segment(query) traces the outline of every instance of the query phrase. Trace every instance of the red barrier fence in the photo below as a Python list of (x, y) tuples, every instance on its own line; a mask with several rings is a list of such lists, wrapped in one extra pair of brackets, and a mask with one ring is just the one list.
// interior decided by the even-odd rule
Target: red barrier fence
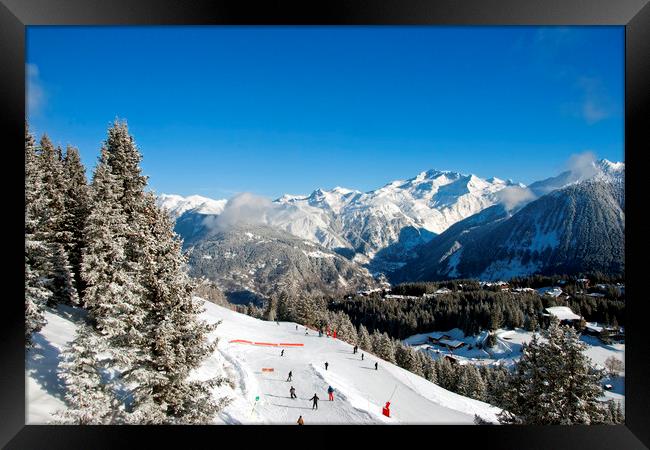
[(240, 343), (254, 345), (263, 346), (284, 347), (282, 346), (289, 347), (301, 347), (305, 345), (302, 343), (280, 343), (258, 342), (254, 342), (246, 340), (238, 339), (228, 341), (231, 343)]

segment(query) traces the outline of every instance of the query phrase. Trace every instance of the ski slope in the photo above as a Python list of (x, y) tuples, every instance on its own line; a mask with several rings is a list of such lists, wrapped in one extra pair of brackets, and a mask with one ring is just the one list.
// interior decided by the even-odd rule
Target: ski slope
[[(212, 323), (223, 320), (213, 333), (219, 339), (218, 352), (226, 359), (230, 372), (235, 374), (238, 387), (229, 394), (235, 399), (223, 412), (222, 419), (225, 423), (295, 424), (301, 414), (306, 424), (418, 423), (439, 424), (472, 424), (476, 414), (495, 423), (499, 409), (487, 404), (452, 393), (416, 375), (365, 352), (365, 360), (361, 361), (362, 349), (355, 355), (350, 344), (332, 338), (318, 337), (318, 333), (312, 330), (305, 336), (305, 327), (289, 322), (267, 322), (234, 312), (228, 309), (206, 302), (203, 318)], [(285, 343), (303, 343), (304, 347), (285, 347), (284, 356), (280, 356), (282, 348), (228, 342), (240, 339), (256, 342)], [(391, 418), (381, 415), (382, 406), (391, 399)], [(320, 399), (318, 410), (312, 410), (311, 398), (315, 392)], [(327, 388), (330, 384), (335, 390), (333, 402), (328, 401)], [(295, 387), (297, 399), (290, 399), (289, 388)], [(286, 381), (289, 370), (293, 372), (292, 382)], [(273, 368), (274, 372), (262, 372), (262, 368)], [(203, 366), (201, 376), (208, 376)], [(324, 365), (325, 361), (330, 364), (327, 371)], [(378, 370), (374, 369), (374, 362), (378, 362)]]
[[(210, 323), (223, 322), (211, 333), (211, 339), (219, 338), (217, 349), (192, 376), (201, 380), (227, 374), (234, 382), (232, 387), (224, 385), (213, 390), (217, 398), (227, 397), (232, 399), (215, 420), (216, 424), (295, 424), (301, 414), (306, 424), (387, 424), (410, 423), (445, 424), (473, 424), (474, 414), (496, 423), (496, 415), (500, 410), (490, 405), (452, 393), (416, 375), (365, 352), (365, 360), (361, 361), (362, 349), (354, 356), (351, 345), (332, 338), (320, 337), (312, 330), (305, 336), (305, 328), (294, 323), (262, 321), (205, 301), (205, 310), (201, 317)], [(64, 408), (65, 387), (58, 374), (61, 354), (75, 337), (76, 321), (83, 320), (80, 309), (61, 306), (56, 310), (46, 310), (47, 325), (34, 336), (35, 347), (26, 353), (27, 424), (44, 424), (52, 421), (55, 410)], [(285, 347), (284, 356), (280, 356), (281, 347), (261, 346), (228, 342), (237, 339), (275, 343), (303, 343), (304, 347)], [(391, 418), (383, 416), (381, 410), (387, 400), (391, 400)], [(315, 392), (320, 399), (318, 410), (312, 410), (311, 398)], [(333, 402), (328, 401), (327, 388), (329, 384), (335, 389)], [(290, 399), (289, 389), (295, 387), (297, 399)], [(293, 372), (293, 382), (286, 381), (289, 370)], [(273, 372), (262, 372), (262, 368), (273, 368)], [(323, 365), (326, 361), (330, 364), (327, 371)], [(374, 362), (378, 362), (378, 370), (374, 369)]]

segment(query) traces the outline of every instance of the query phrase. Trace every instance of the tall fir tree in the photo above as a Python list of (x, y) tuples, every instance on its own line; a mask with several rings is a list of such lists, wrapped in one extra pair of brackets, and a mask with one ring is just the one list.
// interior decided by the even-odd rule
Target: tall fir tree
[(66, 214), (65, 203), (65, 181), (63, 173), (63, 164), (60, 149), (55, 148), (48, 136), (44, 135), (40, 142), (40, 153), (38, 154), (39, 170), (42, 176), (42, 188), (41, 193), (44, 204), (42, 215), (43, 219), (39, 225), (45, 241), (48, 246), (48, 252), (51, 258), (48, 265), (48, 270), (51, 280), (51, 289), (53, 294), (47, 302), (52, 306), (59, 304), (78, 304), (78, 297), (68, 254), (64, 244), (72, 239), (70, 231), (66, 230), (64, 224)]
[(74, 278), (79, 298), (81, 299), (85, 286), (81, 273), (82, 254), (85, 246), (84, 237), (84, 229), (90, 210), (89, 188), (85, 173), (85, 169), (82, 163), (77, 149), (73, 147), (68, 147), (63, 162), (63, 169), (65, 184), (65, 195), (64, 199), (65, 211), (63, 225), (68, 240), (63, 244), (68, 255)]
[[(82, 254), (82, 277), (86, 287), (84, 291), (84, 306), (88, 311), (91, 321), (100, 334), (114, 341), (115, 348), (130, 346), (134, 341), (142, 337), (134, 332), (143, 321), (145, 314), (142, 307), (144, 290), (137, 278), (138, 273), (136, 265), (127, 260), (125, 231), (127, 227), (127, 217), (120, 201), (123, 187), (109, 167), (107, 150), (104, 146), (92, 180), (92, 207), (84, 229), (84, 241), (86, 245)], [(116, 358), (127, 365), (130, 358), (124, 353)]]
[(406, 346), (400, 342), (397, 342), (395, 346), (395, 361), (398, 366), (403, 368), (407, 370), (410, 370), (408, 354), (408, 350)]
[(429, 381), (436, 383), (438, 382), (434, 361), (432, 358), (423, 352), (418, 352), (418, 356), (420, 357), (422, 369), (423, 371), (423, 376)]
[(473, 365), (469, 364), (464, 366), (459, 367), (458, 385), (456, 392), (464, 396), (483, 401), (485, 400), (486, 392), (485, 384), (478, 369)]
[(382, 359), (388, 362), (395, 363), (395, 350), (393, 340), (389, 337), (387, 333), (381, 333), (378, 344), (378, 350), (375, 354)]
[(524, 348), (514, 373), (508, 378), (502, 399), (503, 412), (498, 416), (501, 423), (545, 425), (558, 424), (579, 424), (602, 423), (606, 420), (604, 408), (597, 399), (603, 393), (599, 381), (602, 374), (592, 368), (583, 352), (586, 345), (579, 341), (575, 330), (569, 327), (561, 326), (557, 318), (553, 317), (546, 335), (547, 342), (540, 341), (536, 335)]
[(143, 307), (147, 314), (142, 327), (142, 344), (144, 358), (136, 363), (136, 367), (123, 381), (137, 383), (133, 406), (136, 411), (143, 404), (148, 409), (149, 396), (164, 413), (163, 423), (210, 423), (222, 405), (214, 400), (210, 389), (222, 383), (224, 379), (215, 379), (202, 382), (189, 380), (190, 373), (215, 351), (216, 343), (209, 343), (208, 335), (217, 325), (209, 325), (198, 318), (203, 309), (192, 297), (194, 286), (187, 275), (185, 258), (181, 252), (182, 243), (173, 230), (173, 223), (166, 212), (157, 206), (153, 194), (145, 194), (144, 201), (147, 209), (143, 212), (149, 227), (143, 254), (142, 275), (145, 300)]
[(444, 355), (435, 360), (435, 368), (437, 376), (437, 381), (440, 386), (448, 390), (455, 391), (457, 387), (458, 381), (456, 371), (452, 363)]
[(422, 353), (409, 346), (407, 349), (408, 353), (408, 360), (409, 370), (416, 375), (424, 377), (424, 369), (421, 358), (418, 356)]
[(27, 346), (31, 346), (33, 333), (38, 331), (46, 324), (43, 310), (46, 303), (52, 295), (51, 286), (51, 281), (48, 277), (48, 247), (41, 230), (40, 223), (43, 219), (45, 206), (42, 194), (42, 178), (34, 140), (26, 123), (25, 134), (25, 334)]
[(85, 233), (87, 246), (83, 256), (82, 271), (87, 286), (84, 298), (92, 319), (100, 332), (109, 342), (114, 361), (119, 364), (122, 381), (131, 387), (125, 419), (128, 423), (209, 423), (223, 403), (213, 400), (212, 388), (224, 380), (191, 381), (189, 375), (214, 349), (207, 336), (213, 327), (199, 320), (200, 307), (192, 299), (193, 286), (186, 274), (185, 260), (181, 253), (181, 243), (173, 232), (173, 225), (167, 214), (156, 206), (154, 195), (145, 193), (146, 181), (140, 167), (141, 156), (125, 123), (115, 122), (109, 131), (93, 181), (93, 202)]
[(367, 351), (372, 351), (372, 342), (370, 336), (366, 327), (361, 323), (358, 330), (358, 343), (359, 347)]

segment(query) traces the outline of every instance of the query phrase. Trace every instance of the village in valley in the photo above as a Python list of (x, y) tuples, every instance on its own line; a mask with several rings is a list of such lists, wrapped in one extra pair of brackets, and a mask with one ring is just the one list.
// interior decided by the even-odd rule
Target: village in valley
[[(518, 327), (483, 330), (476, 334), (467, 335), (459, 328), (413, 334), (402, 341), (406, 344), (425, 353), (434, 359), (445, 358), (453, 364), (498, 367), (511, 367), (520, 359), (523, 345), (529, 342), (534, 334), (547, 327), (551, 317), (557, 318), (561, 325), (570, 326), (578, 332), (581, 340), (587, 347), (584, 353), (590, 358), (595, 369), (603, 370), (605, 374), (602, 383), (604, 394), (603, 399), (613, 399), (624, 403), (624, 371), (611, 370), (612, 360), (619, 360), (621, 364), (614, 362), (612, 366), (621, 368), (625, 350), (625, 327), (618, 324), (615, 317), (607, 321), (590, 321), (567, 305), (573, 294), (605, 301), (613, 294), (619, 299), (625, 296), (625, 283), (593, 283), (587, 278), (577, 278), (573, 280), (560, 279), (553, 285), (536, 288), (522, 286), (504, 281), (471, 281), (472, 289), (476, 289), (476, 282), (483, 291), (510, 293), (516, 296), (524, 294), (539, 296), (546, 306), (540, 312), (540, 329), (532, 330)], [(455, 291), (442, 285), (434, 290), (417, 295), (393, 294), (389, 288), (357, 291), (357, 296), (367, 297), (378, 294), (383, 299), (396, 301), (438, 299)], [(462, 291), (464, 287), (462, 281), (454, 283), (455, 290)]]

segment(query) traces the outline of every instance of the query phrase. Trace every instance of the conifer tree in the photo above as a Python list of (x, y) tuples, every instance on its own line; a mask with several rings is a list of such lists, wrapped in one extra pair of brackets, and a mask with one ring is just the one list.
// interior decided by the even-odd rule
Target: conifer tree
[(42, 219), (39, 224), (40, 230), (48, 247), (48, 253), (51, 257), (47, 268), (51, 284), (52, 295), (48, 302), (52, 306), (60, 303), (69, 304), (78, 304), (78, 298), (68, 254), (63, 244), (71, 240), (71, 233), (65, 229), (64, 222), (66, 214), (65, 205), (65, 184), (63, 174), (63, 165), (59, 149), (56, 148), (45, 134), (40, 141), (40, 153), (38, 154), (39, 168), (42, 178), (42, 185), (41, 194), (43, 201)]
[(358, 330), (358, 343), (359, 347), (367, 351), (372, 351), (372, 344), (370, 336), (366, 327), (361, 323)]
[(381, 333), (378, 343), (378, 351), (374, 353), (382, 359), (388, 362), (395, 363), (395, 351), (393, 343), (393, 340), (389, 337), (387, 333)]
[(278, 299), (274, 296), (268, 299), (265, 310), (264, 315), (265, 319), (269, 321), (275, 321), (276, 319), (277, 312), (278, 306)]
[(438, 381), (434, 361), (432, 358), (423, 352), (417, 352), (420, 358), (423, 371), (423, 376), (429, 381), (433, 383), (437, 383)]
[(603, 393), (599, 383), (602, 374), (592, 368), (587, 357), (583, 353), (585, 346), (578, 338), (576, 332), (570, 327), (560, 326), (558, 319), (553, 316), (547, 334), (548, 343), (541, 342), (535, 334), (529, 345), (524, 346), (521, 357), (513, 375), (508, 378), (503, 394), (502, 404), (504, 411), (498, 416), (501, 423), (537, 424), (579, 424), (602, 423), (605, 419), (603, 408), (597, 399)]
[[(127, 260), (125, 230), (127, 226), (127, 217), (119, 200), (122, 195), (122, 187), (108, 164), (108, 150), (103, 146), (100, 159), (94, 173), (92, 184), (92, 206), (84, 231), (84, 239), (86, 246), (83, 250), (82, 267), (82, 277), (86, 287), (84, 294), (84, 305), (93, 324), (102, 335), (114, 340), (115, 346), (128, 346), (138, 335), (129, 336), (143, 320), (142, 297), (143, 289), (136, 278), (138, 266)], [(125, 363), (129, 359), (125, 354), (117, 358)]]
[(67, 233), (68, 241), (64, 242), (65, 249), (68, 255), (79, 297), (82, 297), (85, 286), (81, 274), (81, 265), (83, 250), (85, 246), (83, 231), (90, 211), (89, 200), (89, 188), (85, 173), (85, 169), (82, 163), (77, 149), (73, 147), (68, 147), (63, 162), (65, 185), (65, 213), (63, 228)]
[(409, 369), (412, 373), (416, 374), (416, 375), (424, 377), (424, 369), (421, 358), (420, 359), (421, 352), (418, 351), (411, 347), (408, 347)]
[(202, 309), (192, 297), (194, 286), (186, 273), (186, 261), (181, 252), (182, 243), (173, 230), (173, 223), (167, 214), (157, 206), (153, 194), (145, 194), (144, 200), (147, 208), (144, 212), (150, 227), (150, 232), (146, 237), (142, 270), (145, 301), (142, 306), (146, 313), (142, 328), (143, 354), (148, 356), (136, 362), (136, 367), (123, 381), (137, 383), (139, 387), (135, 391), (135, 409), (145, 404), (148, 411), (148, 395), (165, 414), (164, 423), (210, 423), (221, 405), (213, 400), (211, 388), (225, 380), (218, 379), (205, 382), (189, 382), (190, 371), (199, 367), (203, 360), (214, 352), (217, 343), (209, 343), (208, 335), (216, 327), (198, 319)]
[(43, 219), (45, 205), (41, 194), (42, 188), (42, 178), (37, 158), (35, 142), (26, 125), (25, 134), (25, 322), (25, 334), (27, 346), (31, 346), (31, 338), (33, 333), (39, 331), (45, 324), (43, 309), (45, 304), (52, 295), (51, 287), (51, 279), (47, 278), (48, 272), (48, 249), (40, 228), (40, 223)]
[(458, 381), (458, 386), (456, 392), (461, 395), (476, 399), (481, 401), (485, 400), (486, 390), (485, 384), (478, 369), (470, 363), (469, 365), (461, 366)]
[(456, 391), (457, 383), (457, 378), (455, 369), (451, 362), (446, 358), (446, 357), (442, 356), (435, 360), (435, 368), (439, 385), (445, 389), (453, 391)]
[(76, 337), (69, 347), (63, 354), (63, 360), (60, 365), (62, 371), (61, 375), (66, 387), (65, 399), (67, 404), (67, 409), (55, 413), (59, 423), (83, 425), (119, 423), (123, 412), (116, 397), (110, 386), (106, 384), (102, 378), (99, 354), (106, 350), (105, 341), (98, 336), (89, 325), (81, 324), (78, 329)]
[(213, 327), (197, 319), (201, 309), (192, 297), (193, 286), (186, 273), (185, 260), (181, 253), (181, 243), (173, 231), (173, 224), (167, 214), (156, 205), (154, 195), (144, 192), (147, 182), (140, 169), (141, 156), (125, 124), (116, 122), (109, 131), (93, 181), (93, 207), (87, 222), (86, 233), (87, 247), (82, 266), (88, 286), (84, 295), (91, 314), (101, 332), (110, 340), (113, 357), (120, 365), (122, 381), (132, 387), (126, 417), (127, 423), (209, 423), (222, 405), (213, 400), (211, 389), (224, 380), (190, 381), (189, 375), (214, 349), (207, 336)]
[(337, 338), (354, 345), (356, 344), (358, 339), (356, 330), (354, 326), (347, 315), (347, 314), (341, 312), (337, 312), (334, 317), (333, 325), (333, 329), (337, 330)]
[(379, 331), (375, 329), (371, 335), (371, 338), (372, 348), (368, 350), (377, 355), (378, 357), (381, 351), (382, 341), (382, 336), (379, 332)]
[(408, 351), (405, 345), (398, 341), (395, 346), (395, 361), (398, 366), (403, 368), (407, 370), (410, 370), (409, 360), (408, 355)]

